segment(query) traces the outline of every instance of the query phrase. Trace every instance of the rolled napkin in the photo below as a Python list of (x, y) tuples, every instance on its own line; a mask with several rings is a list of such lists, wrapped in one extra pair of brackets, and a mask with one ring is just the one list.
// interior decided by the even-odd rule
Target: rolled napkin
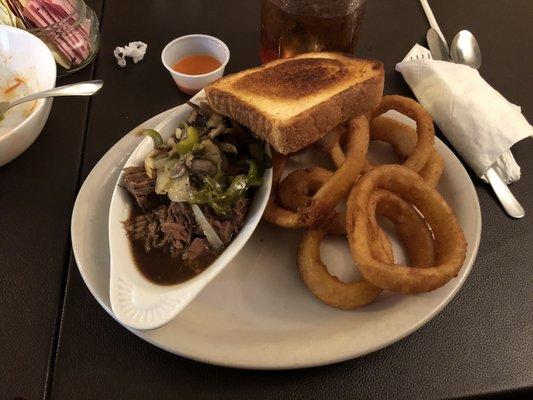
[(420, 55), (429, 53), (430, 51), (419, 45), (415, 45), (403, 61), (396, 65), (396, 70), (401, 73), (420, 103), (427, 109), (442, 132), (463, 158), (480, 178), (486, 181), (484, 176), (487, 169), (492, 165), (507, 184), (516, 181), (520, 178), (520, 169), (510, 150), (511, 146), (524, 138), (533, 136), (533, 128), (522, 114), (520, 108), (509, 102), (483, 79), (477, 70), (468, 66), (454, 63), (429, 59)]

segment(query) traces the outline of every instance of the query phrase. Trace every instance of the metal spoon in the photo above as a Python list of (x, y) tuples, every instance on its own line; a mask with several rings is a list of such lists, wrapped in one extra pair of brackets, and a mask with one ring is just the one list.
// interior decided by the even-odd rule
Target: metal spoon
[(480, 49), (478, 43), (472, 33), (467, 30), (462, 30), (456, 34), (451, 44), (450, 53), (451, 59), (456, 63), (465, 64), (471, 66), (472, 68), (479, 69), (481, 65), (482, 61)]
[(32, 101), (43, 98), (62, 96), (89, 96), (99, 91), (103, 86), (103, 80), (94, 80), (68, 85), (62, 86), (43, 91), (26, 96), (11, 102), (0, 102), (0, 119), (6, 111), (13, 107), (25, 102)]
[[(482, 62), (480, 48), (475, 38), (472, 33), (466, 30), (461, 30), (454, 38), (451, 45), (450, 50), (451, 59), (456, 63), (464, 64), (476, 69), (480, 67)], [(491, 166), (486, 171), (485, 176), (489, 182), (503, 207), (509, 216), (516, 218), (521, 218), (525, 216), (525, 212), (523, 208), (494, 168)]]

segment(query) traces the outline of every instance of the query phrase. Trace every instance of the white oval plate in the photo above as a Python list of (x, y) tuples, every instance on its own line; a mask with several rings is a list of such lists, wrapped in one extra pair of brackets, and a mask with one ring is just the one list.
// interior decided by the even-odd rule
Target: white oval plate
[[(424, 325), (448, 303), (461, 287), (471, 269), (478, 249), (481, 231), (481, 217), (478, 199), (470, 178), (459, 160), (441, 141), (437, 139), (436, 148), (445, 160), (445, 171), (437, 188), (456, 212), (468, 242), (466, 261), (458, 276), (443, 287), (433, 292), (410, 296), (388, 293), (383, 294), (372, 304), (357, 311), (343, 311), (334, 309), (320, 302), (308, 291), (298, 275), (296, 264), (296, 249), (301, 233), (278, 228), (262, 222), (236, 259), (181, 313), (164, 327), (148, 331), (131, 330), (134, 334), (159, 347), (179, 355), (208, 363), (234, 367), (260, 369), (285, 369), (324, 365), (362, 356), (398, 341)], [(109, 298), (109, 254), (107, 233), (108, 209), (115, 183), (123, 165), (140, 140), (134, 133), (141, 129), (153, 127), (173, 111), (169, 110), (149, 120), (124, 137), (106, 153), (89, 175), (78, 195), (73, 213), (71, 230), (73, 249), (81, 275), (92, 294), (107, 312), (112, 315)], [(356, 276), (346, 240), (341, 238), (327, 238), (322, 246), (324, 262), (342, 279)], [(292, 162), (291, 168), (305, 165), (305, 156)], [(384, 152), (383, 146), (377, 148), (374, 152)]]

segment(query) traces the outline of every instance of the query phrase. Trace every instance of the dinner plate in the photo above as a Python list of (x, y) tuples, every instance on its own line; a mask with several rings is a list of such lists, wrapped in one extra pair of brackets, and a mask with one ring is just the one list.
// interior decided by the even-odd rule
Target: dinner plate
[[(439, 191), (455, 211), (468, 243), (466, 260), (458, 276), (443, 287), (432, 292), (408, 296), (386, 292), (380, 295), (374, 303), (355, 311), (337, 310), (322, 303), (309, 292), (300, 278), (296, 267), (296, 249), (302, 232), (285, 230), (262, 221), (250, 240), (233, 261), (189, 306), (167, 325), (149, 331), (129, 330), (146, 341), (175, 354), (207, 363), (233, 367), (259, 369), (289, 369), (329, 364), (365, 355), (398, 341), (421, 327), (439, 312), (457, 293), (471, 270), (479, 245), (481, 230), (481, 217), (478, 198), (470, 178), (461, 163), (438, 138), (434, 146), (445, 160), (445, 171), (438, 186)], [(137, 133), (144, 128), (152, 128), (174, 111), (169, 110), (142, 124), (126, 135), (105, 154), (86, 179), (77, 197), (73, 213), (71, 230), (73, 249), (79, 270), (89, 290), (105, 310), (112, 316), (109, 297), (108, 209), (115, 183), (123, 165), (141, 140)], [(322, 256), (330, 271), (343, 281), (358, 277), (345, 238), (329, 237), (321, 245)], [(328, 167), (327, 160), (309, 152), (292, 159), (289, 169), (307, 166), (311, 158)], [(371, 154), (377, 160), (385, 161), (391, 156), (388, 145), (372, 143)], [(393, 245), (400, 262), (403, 254), (393, 235)], [(394, 117), (413, 122), (398, 114), (390, 113)]]

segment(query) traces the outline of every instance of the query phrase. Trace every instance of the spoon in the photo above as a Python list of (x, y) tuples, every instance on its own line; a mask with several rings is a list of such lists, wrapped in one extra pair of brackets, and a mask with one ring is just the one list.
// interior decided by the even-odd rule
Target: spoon
[(451, 59), (456, 63), (468, 65), (475, 69), (479, 69), (482, 61), (480, 49), (477, 41), (471, 32), (467, 30), (462, 30), (456, 34), (451, 44), (450, 53)]
[(26, 96), (11, 102), (0, 102), (0, 119), (6, 111), (13, 107), (25, 102), (32, 101), (43, 98), (62, 96), (89, 96), (99, 91), (103, 86), (103, 80), (94, 80), (68, 85), (62, 86), (39, 92)]
[[(475, 38), (472, 33), (466, 30), (461, 30), (454, 38), (451, 44), (450, 51), (451, 59), (456, 63), (464, 64), (476, 69), (481, 66), (481, 54), (479, 46)], [(525, 216), (525, 212), (523, 208), (502, 179), (495, 169), (491, 165), (484, 174), (489, 182), (503, 207), (509, 216), (516, 218), (521, 218)]]

